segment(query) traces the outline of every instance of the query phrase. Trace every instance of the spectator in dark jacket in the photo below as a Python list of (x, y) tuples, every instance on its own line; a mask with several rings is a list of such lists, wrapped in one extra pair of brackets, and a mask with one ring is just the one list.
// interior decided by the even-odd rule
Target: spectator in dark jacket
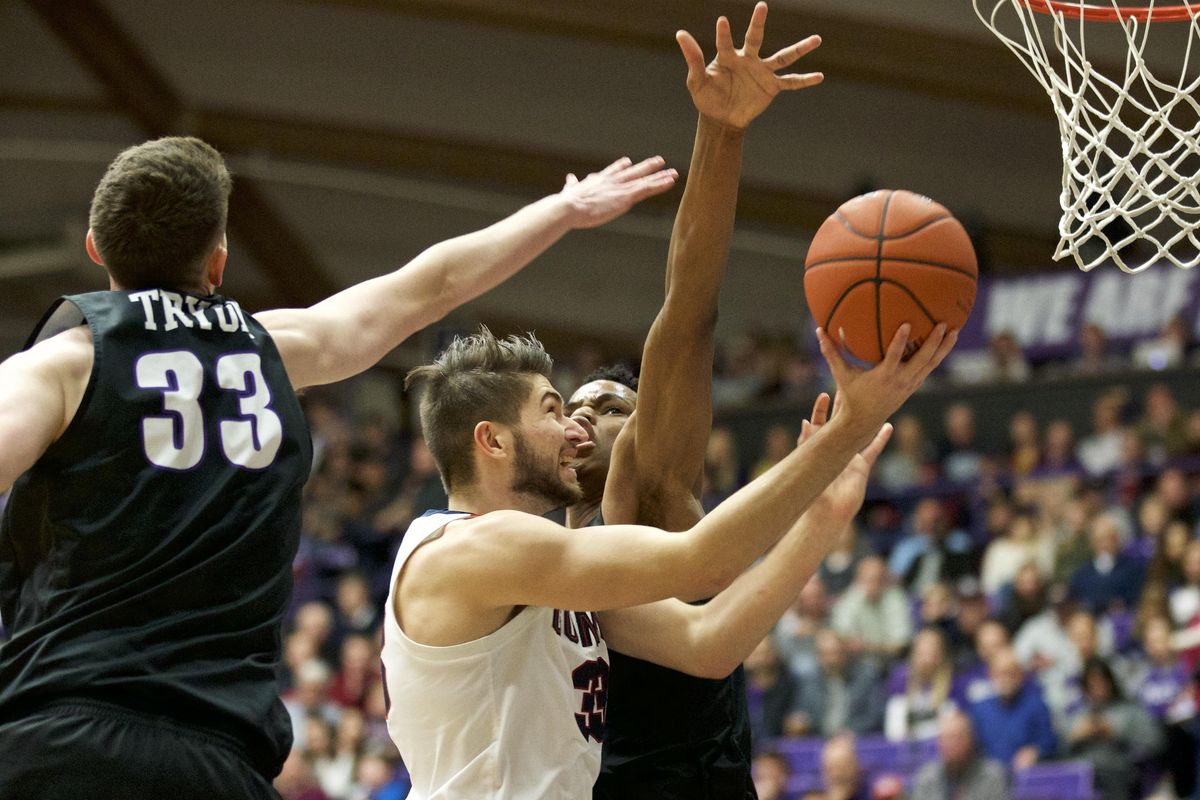
[(1080, 566), (1070, 578), (1070, 588), (1072, 596), (1084, 603), (1093, 614), (1101, 615), (1114, 608), (1136, 610), (1144, 579), (1144, 565), (1136, 558), (1122, 553), (1123, 548), (1118, 522), (1107, 514), (1098, 516), (1092, 523), (1090, 534), (1091, 558)]
[(795, 704), (797, 691), (794, 679), (783, 662), (769, 635), (757, 646), (744, 663), (747, 686), (746, 690), (752, 737), (755, 749), (768, 740), (785, 735), (785, 720)]

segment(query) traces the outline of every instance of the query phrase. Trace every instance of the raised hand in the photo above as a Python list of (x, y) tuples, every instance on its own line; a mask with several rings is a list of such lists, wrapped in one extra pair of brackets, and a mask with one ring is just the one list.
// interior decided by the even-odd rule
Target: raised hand
[(676, 38), (688, 67), (687, 86), (700, 113), (731, 127), (744, 128), (767, 107), (779, 92), (805, 88), (819, 84), (823, 79), (823, 73), (776, 74), (821, 45), (821, 37), (813, 35), (782, 49), (765, 59), (759, 57), (767, 12), (767, 3), (761, 1), (755, 6), (742, 48), (735, 50), (728, 19), (723, 16), (718, 18), (716, 25), (717, 57), (705, 66), (703, 51), (693, 36), (685, 30), (677, 31)]
[[(884, 423), (868, 446), (853, 457), (844, 469), (815, 500), (806, 513), (818, 516), (833, 534), (839, 533), (852, 519), (862, 505), (871, 470), (890, 438), (893, 430), (890, 423)], [(828, 394), (822, 393), (816, 399), (810, 420), (805, 420), (798, 443), (802, 445), (822, 427), (828, 419), (830, 411), (830, 400)], [(841, 404), (835, 401), (834, 408), (838, 408)]]
[(829, 365), (838, 389), (839, 416), (845, 416), (865, 444), (923, 382), (951, 351), (958, 337), (958, 330), (948, 331), (944, 323), (938, 324), (919, 349), (905, 361), (904, 356), (912, 326), (906, 323), (897, 330), (883, 360), (871, 369), (866, 370), (849, 365), (826, 331), (818, 327), (817, 334), (821, 351)]
[(571, 223), (572, 228), (589, 228), (599, 226), (620, 216), (641, 200), (665, 192), (673, 186), (678, 174), (675, 169), (663, 169), (664, 159), (654, 156), (634, 165), (629, 158), (622, 157), (598, 173), (593, 173), (580, 180), (573, 174), (568, 175), (561, 195), (570, 203), (573, 213)]

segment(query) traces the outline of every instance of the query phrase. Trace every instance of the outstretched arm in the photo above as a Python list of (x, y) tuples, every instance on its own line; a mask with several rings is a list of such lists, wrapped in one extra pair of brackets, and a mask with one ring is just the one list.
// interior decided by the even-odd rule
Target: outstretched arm
[[(891, 425), (885, 425), (867, 448), (857, 454), (772, 551), (704, 606), (694, 606), (675, 600), (603, 612), (600, 622), (608, 643), (616, 650), (699, 677), (725, 678), (772, 629), (861, 506), (871, 468), (890, 437)], [(828, 395), (820, 395), (814, 408), (811, 426), (806, 423), (801, 443), (825, 422), (829, 405)]]
[(662, 158), (655, 157), (634, 165), (622, 158), (602, 171), (578, 181), (572, 174), (561, 192), (534, 203), (488, 228), (433, 245), (396, 272), (355, 285), (309, 308), (265, 311), (255, 315), (273, 336), (294, 388), (336, 382), (369, 368), (409, 336), (512, 276), (572, 229), (598, 226), (623, 214), (642, 199), (669, 190), (676, 176), (674, 170), (664, 170)]
[(698, 487), (711, 420), (711, 382), (719, 288), (725, 272), (734, 220), (744, 131), (780, 91), (816, 85), (823, 77), (818, 73), (782, 76), (775, 74), (820, 45), (819, 37), (811, 36), (767, 58), (759, 58), (767, 10), (765, 2), (756, 5), (742, 49), (734, 49), (728, 20), (721, 16), (716, 27), (717, 58), (706, 67), (700, 47), (692, 36), (683, 30), (676, 35), (688, 67), (687, 85), (700, 115), (687, 182), (674, 225), (667, 262), (665, 301), (649, 333), (643, 352), (637, 414), (628, 423), (616, 448), (604, 508), (605, 519), (660, 525), (677, 531), (689, 526), (702, 514), (694, 493)]

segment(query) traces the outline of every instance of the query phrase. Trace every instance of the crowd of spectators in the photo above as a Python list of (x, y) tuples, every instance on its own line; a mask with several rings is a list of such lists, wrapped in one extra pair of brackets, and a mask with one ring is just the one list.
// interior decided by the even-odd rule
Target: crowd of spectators
[[(929, 437), (915, 416), (897, 419), (894, 443), (880, 460), (865, 510), (847, 531), (838, 532), (834, 550), (760, 649), (746, 664), (753, 726), (767, 777), (789, 762), (774, 750), (788, 737), (815, 736), (937, 743), (940, 756), (923, 769), (902, 774), (914, 797), (942, 796), (947, 784), (962, 790), (955, 798), (996, 797), (995, 776), (1008, 780), (1029, 766), (1073, 759), (1090, 765), (1097, 796), (1109, 800), (1147, 796), (1192, 797), (1196, 790), (1197, 720), (1194, 684), (1200, 653), (1200, 411), (1182, 409), (1167, 384), (1153, 384), (1137, 399), (1121, 388), (1102, 393), (1091, 408), (1091, 430), (1076, 439), (1073, 423), (1018, 410), (1009, 419), (1007, 446), (990, 448), (978, 443), (972, 406), (956, 402), (947, 408), (940, 437)], [(708, 505), (719, 503), (728, 490), (716, 477), (730, 470), (727, 433), (717, 429), (710, 452)], [(954, 749), (947, 728), (977, 744), (969, 756)], [(766, 434), (760, 452), (769, 453), (772, 434)], [(820, 797), (847, 796), (830, 789)]]

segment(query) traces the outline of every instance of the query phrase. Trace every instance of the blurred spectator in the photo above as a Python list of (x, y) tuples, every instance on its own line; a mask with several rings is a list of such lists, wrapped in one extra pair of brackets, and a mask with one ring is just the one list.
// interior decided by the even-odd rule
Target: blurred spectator
[(1081, 439), (1076, 449), (1077, 458), (1088, 476), (1099, 477), (1108, 474), (1118, 466), (1121, 456), (1123, 430), (1120, 425), (1120, 413), (1123, 402), (1119, 393), (1109, 392), (1094, 400), (1092, 407), (1092, 432)]
[(921, 767), (914, 778), (912, 797), (921, 800), (1006, 800), (1010, 797), (1006, 771), (999, 762), (982, 756), (978, 751), (970, 718), (960, 711), (951, 711), (940, 716), (937, 730), (938, 758)]
[(706, 510), (711, 510), (742, 486), (743, 480), (735, 437), (728, 428), (714, 427), (710, 434), (705, 454), (703, 505)]
[(756, 478), (768, 470), (788, 455), (796, 447), (796, 436), (784, 425), (773, 425), (767, 431), (764, 438), (762, 454), (751, 470), (750, 479)]
[(1125, 552), (1143, 561), (1150, 561), (1161, 542), (1164, 531), (1170, 519), (1165, 505), (1156, 494), (1152, 493), (1143, 497), (1137, 508), (1135, 534), (1125, 546)]
[(1078, 568), (1088, 560), (1091, 552), (1087, 534), (1093, 518), (1100, 510), (1101, 504), (1095, 489), (1085, 487), (1076, 492), (1075, 496), (1068, 500), (1063, 507), (1055, 526), (1055, 563), (1051, 583), (1066, 583)]
[(1026, 510), (1013, 516), (1002, 537), (993, 540), (986, 549), (982, 565), (981, 580), (983, 590), (990, 597), (994, 597), (1016, 577), (1018, 571), (1027, 563), (1033, 563), (1041, 574), (1051, 574), (1054, 566), (1054, 543), (1050, 536), (1039, 531), (1035, 517)]
[(297, 611), (294, 621), (294, 628), (311, 642), (315, 649), (319, 658), (327, 663), (335, 662), (338, 654), (337, 643), (334, 639), (334, 614), (326, 602), (312, 601), (304, 604)]
[(793, 675), (801, 676), (817, 671), (817, 663), (815, 639), (817, 632), (828, 625), (830, 602), (820, 575), (814, 575), (804, 586), (793, 604), (784, 614), (774, 629), (774, 634), (777, 650)]
[(795, 680), (783, 664), (770, 636), (761, 641), (744, 662), (748, 711), (753, 742), (764, 742), (791, 732), (786, 729), (785, 722), (797, 700), (797, 688)]
[(758, 800), (787, 800), (788, 796), (786, 789), (792, 771), (790, 763), (786, 757), (776, 752), (765, 752), (754, 757), (751, 764), (751, 773)]
[(320, 787), (311, 769), (300, 748), (293, 748), (283, 765), (280, 774), (275, 778), (274, 786), (283, 800), (330, 800)]
[(991, 696), (994, 692), (991, 683), (988, 664), (996, 654), (1010, 645), (1008, 634), (1002, 626), (993, 620), (988, 620), (979, 627), (974, 642), (974, 649), (969, 656), (962, 659), (956, 669), (967, 706)]
[(1188, 627), (1200, 614), (1200, 541), (1192, 540), (1186, 545), (1182, 562), (1182, 583), (1171, 591), (1169, 597), (1169, 605), (1171, 620), (1176, 628)]
[(941, 632), (934, 628), (924, 628), (918, 632), (913, 641), (908, 662), (893, 668), (888, 684), (889, 697), (885, 708), (884, 731), (887, 738), (894, 741), (932, 738), (937, 734), (939, 714), (964, 704), (946, 650), (945, 641)]
[(411, 442), (409, 448), (408, 471), (401, 482), (395, 497), (376, 513), (372, 521), (372, 530), (378, 534), (404, 533), (414, 518), (431, 509), (444, 508), (448, 502), (435, 461), (423, 437), (417, 436)]
[(1103, 659), (1092, 658), (1084, 665), (1083, 676), (1085, 704), (1071, 719), (1065, 752), (1072, 757), (1085, 759), (1092, 764), (1097, 791), (1104, 800), (1129, 800), (1137, 795), (1139, 769), (1163, 749), (1162, 735), (1145, 709), (1123, 698), (1112, 671)]
[(817, 633), (816, 642), (819, 665), (817, 672), (801, 679), (798, 706), (794, 729), (796, 735), (819, 735), (828, 737), (847, 731), (858, 734), (878, 732), (882, 727), (883, 703), (879, 672), (870, 659), (854, 658), (847, 650), (840, 636), (834, 630), (826, 629)]
[(1006, 649), (994, 654), (990, 664), (990, 675), (995, 695), (972, 704), (970, 712), (982, 749), (987, 755), (1014, 769), (1023, 769), (1054, 756), (1057, 744), (1050, 713), (1036, 685), (1026, 678), (1021, 666), (1012, 650)]
[(1173, 369), (1183, 366), (1189, 342), (1188, 326), (1182, 317), (1175, 317), (1165, 325), (1158, 337), (1141, 342), (1133, 350), (1132, 359), (1135, 366), (1140, 368), (1156, 370)]
[(871, 800), (870, 789), (858, 761), (853, 737), (849, 735), (840, 735), (830, 739), (822, 750), (821, 761), (822, 778), (824, 783), (824, 795), (827, 800)]
[(835, 597), (843, 593), (852, 583), (859, 562), (870, 553), (870, 549), (859, 539), (856, 526), (853, 522), (844, 528), (835, 541), (833, 547), (822, 562), (817, 572), (821, 578), (827, 591)]
[(1166, 747), (1163, 763), (1172, 775), (1176, 797), (1191, 797), (1196, 789), (1196, 768), (1197, 740), (1195, 732), (1197, 708), (1193, 683), (1186, 668), (1171, 648), (1171, 629), (1168, 620), (1162, 617), (1152, 618), (1146, 625), (1143, 637), (1146, 664), (1136, 683), (1136, 700), (1159, 724), (1165, 733)]
[(855, 582), (834, 605), (831, 618), (833, 628), (845, 637), (851, 651), (888, 659), (895, 657), (908, 643), (912, 629), (912, 615), (907, 597), (901, 589), (889, 585), (886, 567), (882, 559), (875, 555), (861, 560), (857, 569)]
[(1030, 378), (1031, 370), (1022, 350), (1015, 337), (1009, 331), (1002, 331), (992, 336), (989, 345), (990, 362), (980, 377), (983, 382), (996, 382), (1023, 383)]
[(371, 598), (368, 581), (364, 575), (357, 571), (350, 571), (343, 574), (338, 580), (336, 586), (335, 605), (334, 636), (339, 645), (345, 635), (372, 635), (380, 622), (380, 612)]
[(886, 491), (899, 492), (930, 483), (936, 474), (933, 464), (935, 454), (933, 446), (926, 438), (920, 420), (912, 415), (903, 415), (896, 420), (894, 433), (887, 449), (880, 457), (875, 468), (875, 479)]
[(923, 497), (917, 504), (909, 520), (908, 534), (897, 543), (891, 554), (888, 565), (891, 573), (910, 592), (920, 597), (930, 585), (942, 580), (954, 580), (969, 572), (970, 566), (971, 539), (964, 531), (950, 530), (944, 507), (937, 499)]
[(930, 586), (920, 598), (920, 607), (918, 613), (919, 626), (937, 629), (942, 634), (948, 656), (952, 660), (956, 660), (960, 649), (972, 647), (970, 639), (962, 635), (958, 626), (953, 590), (947, 582), (939, 582)]
[(363, 635), (355, 634), (347, 636), (343, 641), (341, 651), (340, 668), (330, 685), (329, 693), (332, 700), (343, 707), (362, 708), (368, 691), (373, 684), (381, 680), (380, 665), (380, 652), (373, 639)]
[(1181, 469), (1173, 467), (1168, 467), (1160, 472), (1155, 485), (1154, 494), (1164, 505), (1167, 515), (1172, 519), (1182, 520), (1191, 525), (1195, 525), (1198, 521), (1196, 508), (1187, 477)]
[(1083, 325), (1080, 331), (1080, 354), (1068, 366), (1068, 373), (1077, 376), (1090, 376), (1101, 375), (1127, 368), (1124, 360), (1117, 355), (1109, 352), (1107, 335), (1101, 326), (1093, 322), (1088, 322)]
[(280, 693), (285, 694), (293, 690), (295, 685), (294, 677), (301, 664), (318, 657), (317, 648), (310, 635), (304, 631), (297, 630), (287, 635), (284, 641), (283, 653), (280, 667)]
[(1165, 383), (1150, 386), (1143, 398), (1143, 415), (1137, 423), (1135, 428), (1147, 460), (1153, 465), (1160, 465), (1169, 458), (1183, 454), (1187, 448), (1186, 424), (1184, 415), (1179, 409), (1171, 389)]
[(944, 436), (937, 449), (937, 455), (943, 477), (947, 480), (956, 483), (964, 483), (976, 478), (981, 474), (983, 454), (976, 441), (974, 413), (970, 406), (963, 403), (956, 403), (947, 409), (944, 416)]
[(1009, 423), (1008, 442), (1006, 450), (1009, 471), (1017, 477), (1030, 473), (1040, 464), (1042, 457), (1037, 418), (1030, 411), (1020, 411), (1012, 416)]
[(335, 725), (341, 714), (341, 708), (330, 700), (329, 693), (331, 678), (330, 670), (322, 661), (311, 660), (301, 664), (295, 675), (296, 689), (290, 696), (284, 697), (284, 704), (292, 721), (294, 737), (294, 747), (302, 749), (307, 747), (306, 737), (309, 730), (307, 720), (311, 717), (316, 717), (328, 726)]
[(1074, 429), (1070, 421), (1065, 419), (1054, 419), (1046, 426), (1042, 456), (1034, 473), (1041, 476), (1077, 472), (1080, 466), (1076, 458), (1075, 449)]
[(312, 761), (313, 770), (324, 792), (333, 800), (347, 800), (351, 793), (355, 782), (357, 764), (362, 744), (364, 731), (362, 713), (350, 708), (342, 714), (337, 724), (334, 739), (321, 755), (316, 756)]
[(974, 656), (971, 647), (976, 644), (978, 635), (989, 622), (989, 608), (987, 599), (978, 585), (978, 580), (966, 579), (960, 582), (955, 629), (955, 635), (948, 637), (949, 641), (959, 643), (958, 659), (973, 662)]
[(1095, 613), (1103, 613), (1114, 608), (1132, 611), (1136, 609), (1144, 578), (1144, 568), (1139, 560), (1123, 553), (1121, 530), (1117, 521), (1111, 514), (1102, 514), (1092, 522), (1090, 533), (1091, 559), (1080, 566), (1070, 578), (1070, 593)]
[(1015, 636), (1027, 621), (1045, 611), (1047, 604), (1047, 591), (1044, 584), (1041, 571), (1036, 563), (1027, 562), (1018, 571), (1009, 590), (1002, 593), (1001, 600), (996, 616), (997, 620), (1004, 625), (1010, 636)]
[(411, 789), (411, 783), (402, 767), (398, 767), (394, 760), (384, 752), (367, 752), (359, 761), (357, 773), (357, 783), (351, 794), (351, 800), (405, 800)]

